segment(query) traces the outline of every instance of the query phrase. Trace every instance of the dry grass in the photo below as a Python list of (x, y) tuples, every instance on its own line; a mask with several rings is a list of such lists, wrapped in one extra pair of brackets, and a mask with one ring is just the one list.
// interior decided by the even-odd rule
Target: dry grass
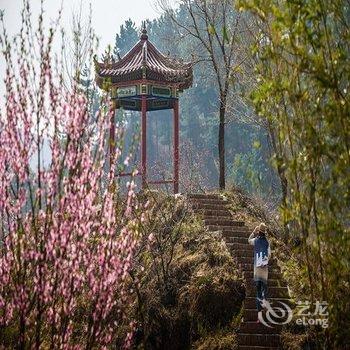
[(205, 338), (200, 340), (195, 344), (194, 348), (197, 350), (234, 350), (238, 349), (238, 346), (235, 334), (229, 331), (230, 332), (220, 332), (209, 335)]
[[(211, 233), (206, 231), (202, 223), (188, 211), (181, 225), (179, 233), (179, 238), (175, 243), (172, 260), (169, 269), (168, 286), (159, 285), (155, 265), (156, 257), (151, 255), (147, 247), (140, 256), (147, 272), (147, 277), (143, 277), (140, 291), (143, 317), (135, 311), (135, 315), (141, 324), (142, 332), (142, 338), (139, 342), (138, 349), (165, 349), (169, 350), (182, 349), (233, 349), (232, 345), (234, 340), (236, 319), (240, 313), (244, 294), (244, 287), (236, 265), (221, 238), (220, 234)], [(176, 222), (172, 222), (173, 227), (167, 227), (167, 232), (179, 229)], [(162, 210), (173, 210), (174, 206), (183, 205), (178, 203), (175, 205), (163, 206)], [(162, 253), (165, 257), (171, 253), (169, 245)], [(158, 229), (162, 228), (158, 225), (152, 225)], [(164, 211), (161, 216), (168, 216)]]

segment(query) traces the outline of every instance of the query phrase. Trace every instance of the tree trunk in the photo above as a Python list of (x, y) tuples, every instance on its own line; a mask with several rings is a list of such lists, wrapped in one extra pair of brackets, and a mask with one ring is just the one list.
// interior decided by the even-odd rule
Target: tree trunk
[[(281, 186), (281, 190), (282, 194), (281, 203), (283, 207), (285, 207), (288, 193), (288, 181), (285, 173), (285, 169), (281, 166), (279, 162), (277, 164), (277, 174), (278, 174)], [(282, 151), (279, 151), (276, 139), (275, 132), (275, 131), (271, 123), (268, 123), (268, 136), (270, 139), (273, 150), (274, 155), (279, 158), (282, 157)]]
[(226, 102), (226, 98), (221, 98), (220, 104), (219, 121), (219, 135), (218, 140), (219, 162), (219, 184), (220, 190), (224, 190), (225, 188), (225, 122)]
[(286, 177), (285, 172), (279, 165), (278, 167), (278, 174), (280, 179), (282, 195), (281, 202), (283, 207), (284, 206), (285, 208), (287, 198), (288, 190), (288, 181)]

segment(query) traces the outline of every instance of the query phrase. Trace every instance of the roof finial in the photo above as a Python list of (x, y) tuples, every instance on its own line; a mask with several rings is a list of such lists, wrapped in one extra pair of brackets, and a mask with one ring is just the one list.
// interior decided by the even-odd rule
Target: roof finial
[(141, 34), (142, 32), (140, 39), (143, 40), (148, 40), (148, 38), (146, 26), (146, 21), (143, 21), (142, 24), (142, 30)]

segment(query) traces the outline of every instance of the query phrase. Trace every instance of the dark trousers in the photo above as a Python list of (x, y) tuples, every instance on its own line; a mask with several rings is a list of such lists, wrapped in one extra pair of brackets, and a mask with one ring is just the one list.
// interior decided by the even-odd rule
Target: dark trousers
[(262, 310), (262, 306), (261, 304), (263, 299), (267, 299), (267, 283), (262, 281), (255, 281), (257, 290), (257, 297), (256, 302), (257, 306), (257, 310), (260, 311)]

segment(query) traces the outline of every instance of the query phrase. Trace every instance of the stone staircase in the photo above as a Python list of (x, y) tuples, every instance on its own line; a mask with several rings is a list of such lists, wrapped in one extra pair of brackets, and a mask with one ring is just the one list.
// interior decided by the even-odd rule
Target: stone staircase
[[(221, 231), (226, 244), (232, 255), (237, 262), (244, 278), (246, 289), (246, 294), (243, 307), (243, 315), (241, 323), (239, 327), (238, 338), (239, 349), (244, 350), (256, 350), (281, 349), (280, 334), (280, 327), (276, 326), (272, 328), (267, 327), (260, 323), (257, 323), (256, 296), (256, 291), (253, 279), (253, 246), (248, 244), (248, 238), (252, 230), (247, 227), (244, 222), (234, 220), (230, 212), (227, 207), (229, 203), (218, 195), (212, 194), (189, 194), (188, 199), (195, 214), (200, 215), (209, 231)], [(268, 294), (268, 299), (272, 305), (277, 301), (282, 301), (289, 304), (289, 298), (287, 286), (283, 280), (280, 270), (275, 262), (272, 258), (269, 267)]]

